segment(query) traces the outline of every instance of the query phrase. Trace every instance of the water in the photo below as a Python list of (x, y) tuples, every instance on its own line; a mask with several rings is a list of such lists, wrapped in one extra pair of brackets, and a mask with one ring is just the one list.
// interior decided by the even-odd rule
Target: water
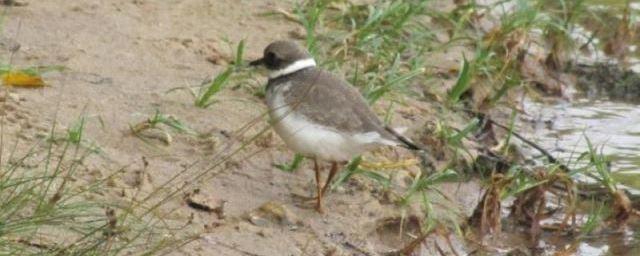
[[(524, 107), (533, 119), (533, 132), (527, 136), (546, 149), (557, 158), (569, 163), (569, 166), (580, 165), (576, 160), (582, 153), (588, 151), (588, 146), (585, 137), (604, 154), (609, 156), (614, 173), (613, 177), (635, 193), (640, 191), (640, 104), (634, 103), (617, 102), (606, 100), (592, 100), (584, 98), (580, 98), (553, 104), (536, 102), (528, 100), (524, 102)], [(640, 243), (636, 230), (640, 229), (640, 223), (632, 220), (624, 232), (605, 232), (586, 237), (577, 244), (578, 248), (574, 255), (640, 255)], [(574, 242), (574, 238), (551, 235), (545, 241), (551, 245), (555, 246), (556, 250)], [(586, 215), (579, 215), (578, 219), (586, 219)], [(583, 209), (583, 213), (587, 213), (589, 209)]]
[[(622, 182), (640, 190), (640, 96), (633, 100), (625, 102), (613, 101), (608, 99), (607, 95), (583, 95), (578, 93), (576, 97), (568, 102), (563, 102), (555, 104), (542, 104), (529, 101), (525, 102), (525, 109), (532, 115), (534, 120), (545, 121), (549, 123), (535, 125), (534, 131), (530, 136), (564, 162), (572, 162), (582, 153), (588, 151), (586, 138), (611, 160), (611, 167)], [(593, 10), (605, 10), (618, 17), (622, 17), (627, 0), (587, 0), (586, 4)], [(640, 42), (630, 42), (630, 53), (628, 57), (629, 67), (636, 72), (640, 72)], [(640, 0), (631, 0), (630, 5), (632, 10), (630, 17), (631, 21), (635, 23), (640, 22)], [(615, 60), (608, 60), (602, 53), (594, 56), (580, 56), (581, 62), (615, 62)], [(589, 88), (608, 88), (594, 82)], [(576, 31), (576, 39), (580, 35), (586, 31)]]
[[(533, 120), (533, 131), (527, 136), (570, 166), (578, 166), (582, 164), (576, 161), (581, 154), (588, 151), (587, 137), (599, 152), (609, 157), (613, 178), (634, 193), (640, 192), (640, 96), (634, 101), (621, 102), (609, 100), (606, 95), (577, 95), (574, 99), (551, 104), (535, 102), (530, 100), (524, 101), (524, 108), (530, 116), (525, 118)], [(636, 221), (631, 221), (623, 233), (598, 234), (580, 241), (577, 248), (576, 255), (640, 255), (640, 244), (637, 231), (640, 227), (640, 223)], [(586, 0), (591, 7), (609, 9), (612, 13), (621, 15), (626, 3), (624, 0)], [(636, 72), (640, 72), (640, 42), (634, 42), (638, 45), (631, 48), (631, 68)], [(640, 22), (640, 0), (633, 0), (631, 6), (634, 10), (631, 16), (632, 22)], [(563, 241), (556, 246), (563, 246), (568, 241)], [(549, 243), (553, 244), (553, 239), (548, 239)]]
[(567, 162), (574, 162), (581, 153), (588, 151), (587, 137), (596, 148), (609, 157), (613, 171), (640, 174), (640, 105), (629, 103), (600, 100), (577, 99), (572, 101), (554, 105), (542, 104), (529, 101), (525, 102), (525, 108), (538, 115), (538, 120), (547, 122), (537, 124), (533, 134), (536, 142), (546, 146), (552, 154)]

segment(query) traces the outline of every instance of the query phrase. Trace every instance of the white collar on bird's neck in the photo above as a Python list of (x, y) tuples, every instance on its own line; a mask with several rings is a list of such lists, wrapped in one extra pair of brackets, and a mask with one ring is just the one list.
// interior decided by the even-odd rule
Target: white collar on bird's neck
[(304, 59), (298, 60), (290, 64), (284, 68), (277, 70), (274, 71), (269, 74), (269, 79), (273, 79), (286, 75), (296, 72), (303, 69), (316, 66), (316, 61), (312, 58), (306, 58), (308, 59)]

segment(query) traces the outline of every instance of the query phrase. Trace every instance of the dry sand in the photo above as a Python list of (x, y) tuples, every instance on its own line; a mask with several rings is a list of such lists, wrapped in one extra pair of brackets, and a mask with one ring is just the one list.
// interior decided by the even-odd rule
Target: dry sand
[[(148, 161), (143, 190), (150, 191), (186, 166), (196, 162), (196, 168), (204, 169), (226, 145), (237, 145), (266, 125), (263, 101), (245, 89), (225, 89), (217, 98), (219, 102), (206, 109), (196, 108), (190, 95), (182, 91), (167, 92), (173, 88), (198, 85), (205, 79), (224, 70), (224, 66), (211, 64), (205, 59), (216, 53), (229, 54), (230, 50), (225, 40), (235, 43), (246, 40), (246, 58), (257, 58), (266, 44), (277, 39), (289, 38), (291, 31), (300, 31), (299, 25), (276, 16), (260, 15), (275, 8), (291, 9), (293, 4), (285, 1), (213, 0), (87, 0), (77, 1), (55, 0), (25, 0), (29, 5), (8, 9), (3, 27), (4, 41), (16, 41), (22, 47), (10, 60), (15, 66), (63, 65), (67, 71), (45, 75), (47, 87), (40, 89), (9, 89), (3, 108), (8, 123), (6, 128), (9, 140), (21, 137), (20, 150), (41, 139), (55, 120), (61, 129), (69, 126), (83, 114), (90, 116), (85, 138), (96, 143), (102, 150), (101, 157), (89, 158), (85, 172), (77, 174), (79, 179), (101, 176), (123, 167), (124, 176), (108, 190), (125, 191), (125, 198), (138, 188), (135, 181), (126, 180), (142, 168), (142, 157)], [(192, 213), (195, 217), (188, 229), (203, 230), (204, 225), (220, 224), (180, 251), (188, 255), (377, 255), (402, 246), (410, 238), (399, 237), (397, 219), (404, 213), (409, 215), (420, 211), (408, 209), (404, 212), (386, 200), (380, 186), (364, 178), (356, 178), (326, 197), (326, 214), (318, 214), (294, 195), (311, 196), (314, 192), (313, 176), (307, 164), (296, 173), (287, 173), (274, 168), (271, 164), (289, 161), (293, 155), (274, 134), (268, 134), (260, 143), (253, 143), (225, 166), (225, 171), (214, 178), (204, 179), (188, 188), (201, 190), (198, 196), (214, 201), (226, 200), (224, 220), (188, 207), (180, 197), (168, 203), (179, 208), (170, 215), (174, 220), (186, 222)], [(209, 138), (173, 134), (173, 141), (168, 147), (157, 141), (145, 142), (131, 135), (128, 126), (145, 120), (157, 110), (176, 117), (198, 132), (212, 134)], [(393, 123), (413, 128), (422, 126), (427, 118), (410, 107), (399, 107)], [(466, 208), (475, 204), (466, 195), (479, 195), (480, 187), (450, 185), (451, 196), (465, 202)], [(243, 137), (225, 137), (257, 117), (260, 122)], [(282, 211), (285, 219), (281, 221), (259, 216), (259, 207), (268, 202), (266, 214)], [(398, 171), (393, 187), (406, 187), (407, 171)], [(408, 153), (399, 150), (394, 153), (387, 149), (382, 155), (408, 157)], [(255, 77), (257, 85), (265, 82), (265, 77)], [(434, 246), (429, 246), (422, 251), (427, 256)], [(2, 49), (2, 56), (11, 56), (7, 49)], [(384, 102), (375, 108), (383, 110)]]

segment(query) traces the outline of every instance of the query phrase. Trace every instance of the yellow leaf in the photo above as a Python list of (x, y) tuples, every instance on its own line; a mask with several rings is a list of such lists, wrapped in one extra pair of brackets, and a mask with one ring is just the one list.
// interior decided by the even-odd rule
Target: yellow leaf
[(32, 87), (30, 88), (41, 87), (45, 85), (45, 84), (41, 77), (37, 75), (28, 74), (28, 73), (20, 71), (11, 71), (1, 76), (4, 85), (12, 86), (25, 87)]

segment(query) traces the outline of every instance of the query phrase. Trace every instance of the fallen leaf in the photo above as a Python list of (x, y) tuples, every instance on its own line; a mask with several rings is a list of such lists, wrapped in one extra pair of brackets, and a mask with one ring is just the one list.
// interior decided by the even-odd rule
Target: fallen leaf
[(33, 88), (46, 86), (41, 77), (37, 75), (31, 74), (21, 71), (10, 71), (2, 75), (2, 80), (4, 85), (12, 86), (25, 87)]

